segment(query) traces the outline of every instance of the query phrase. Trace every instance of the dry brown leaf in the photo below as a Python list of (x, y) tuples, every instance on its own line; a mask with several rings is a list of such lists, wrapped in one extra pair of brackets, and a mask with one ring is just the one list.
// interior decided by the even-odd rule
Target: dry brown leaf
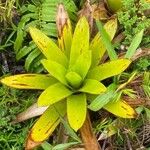
[(38, 107), (37, 103), (34, 103), (33, 105), (28, 108), (28, 109), (21, 113), (17, 115), (15, 120), (12, 121), (12, 123), (16, 123), (21, 122), (34, 117), (39, 116), (42, 114), (43, 114), (43, 112), (49, 107)]

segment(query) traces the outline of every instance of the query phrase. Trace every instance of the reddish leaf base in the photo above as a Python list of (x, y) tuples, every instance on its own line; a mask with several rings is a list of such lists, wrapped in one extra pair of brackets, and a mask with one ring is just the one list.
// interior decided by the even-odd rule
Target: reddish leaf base
[(83, 125), (80, 129), (80, 132), (82, 140), (84, 144), (86, 150), (101, 150), (101, 148), (98, 142), (97, 141), (97, 140), (92, 130), (92, 127), (89, 115), (87, 112), (87, 117)]

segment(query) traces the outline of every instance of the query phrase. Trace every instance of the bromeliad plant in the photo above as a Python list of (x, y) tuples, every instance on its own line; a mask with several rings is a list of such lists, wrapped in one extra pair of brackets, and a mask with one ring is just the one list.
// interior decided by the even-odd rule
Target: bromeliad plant
[[(99, 33), (94, 38), (90, 44), (89, 39), (89, 25), (86, 18), (82, 17), (78, 22), (75, 29), (74, 33), (73, 35), (69, 21), (65, 24), (62, 32), (62, 36), (58, 39), (59, 47), (49, 38), (39, 30), (33, 27), (30, 28), (30, 33), (34, 41), (38, 47), (45, 56), (45, 58), (42, 62), (43, 66), (49, 72), (46, 74), (24, 74), (6, 77), (0, 81), (7, 85), (15, 88), (24, 89), (35, 89), (44, 90), (39, 97), (37, 102), (39, 107), (44, 106), (48, 106), (47, 110), (43, 114), (33, 127), (28, 137), (27, 144), (28, 147), (32, 147), (32, 142), (39, 144), (41, 142), (48, 138), (49, 135), (53, 132), (56, 127), (60, 122), (60, 116), (63, 117), (67, 114), (68, 121), (71, 127), (76, 131), (81, 128), (86, 118), (87, 108), (87, 97), (90, 95), (98, 95), (105, 92), (107, 89), (100, 81), (105, 79), (119, 74), (125, 70), (129, 65), (131, 61), (127, 59), (119, 59), (115, 60), (99, 65), (99, 61), (102, 57), (106, 50), (105, 47), (101, 41), (101, 37)], [(109, 35), (112, 40), (114, 36), (117, 28), (117, 23), (115, 19), (114, 19), (105, 24), (105, 28)], [(107, 110), (115, 114), (114, 108), (121, 108), (130, 107), (125, 103), (120, 101), (113, 104), (113, 110), (111, 107), (107, 107)], [(131, 107), (129, 112), (125, 112), (122, 117), (133, 118), (134, 116), (134, 111)]]

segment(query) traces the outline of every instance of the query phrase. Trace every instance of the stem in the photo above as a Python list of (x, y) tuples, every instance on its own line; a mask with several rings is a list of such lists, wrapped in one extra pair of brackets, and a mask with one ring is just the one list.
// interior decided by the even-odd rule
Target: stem
[(90, 119), (89, 113), (87, 113), (87, 116), (85, 121), (83, 125), (80, 129), (80, 132), (82, 140), (84, 144), (86, 150), (101, 150), (101, 148), (98, 142), (97, 141), (97, 140), (92, 130), (92, 125)]

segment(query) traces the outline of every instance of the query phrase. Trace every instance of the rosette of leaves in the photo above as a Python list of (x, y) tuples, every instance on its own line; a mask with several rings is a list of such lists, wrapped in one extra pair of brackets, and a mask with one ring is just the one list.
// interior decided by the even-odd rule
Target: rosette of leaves
[[(71, 127), (76, 131), (81, 128), (86, 118), (87, 108), (88, 103), (87, 101), (88, 95), (98, 95), (102, 93), (106, 92), (107, 88), (100, 81), (105, 79), (119, 74), (125, 70), (129, 65), (131, 61), (127, 59), (119, 59), (115, 60), (99, 65), (99, 61), (102, 57), (106, 50), (102, 42), (101, 41), (101, 37), (99, 33), (94, 38), (90, 44), (89, 39), (89, 25), (86, 18), (82, 17), (78, 22), (75, 29), (74, 34), (72, 34), (72, 31), (68, 21), (64, 27), (62, 35), (59, 39), (59, 47), (49, 38), (45, 34), (39, 30), (35, 28), (30, 28), (30, 33), (34, 41), (46, 58), (41, 61), (48, 74), (23, 74), (6, 77), (0, 81), (7, 85), (15, 88), (24, 89), (37, 89), (44, 90), (39, 97), (37, 102), (39, 107), (44, 106), (48, 106), (47, 110), (43, 114), (40, 118), (35, 124), (31, 130), (27, 140), (27, 147), (32, 147), (33, 143), (39, 144), (43, 141), (49, 137), (56, 127), (60, 122), (60, 116), (63, 117), (67, 114), (68, 121)], [(106, 109), (114, 114), (116, 108), (123, 112), (121, 117), (132, 118), (134, 117), (134, 110), (124, 102), (120, 101), (112, 104), (112, 108), (107, 105)], [(117, 25), (117, 21), (114, 19), (105, 24), (105, 29), (109, 33), (111, 40), (114, 36), (116, 31)]]
[(76, 21), (76, 18), (77, 8), (73, 1), (74, 0), (36, 0), (38, 1), (32, 0), (32, 3), (24, 5), (20, 10), (22, 11), (20, 12), (22, 16), (17, 27), (17, 37), (14, 43), (14, 49), (16, 54), (16, 58), (18, 61), (25, 58), (25, 64), (24, 66), (27, 71), (32, 72), (40, 72), (44, 69), (43, 68), (40, 62), (41, 59), (45, 57), (43, 55), (40, 51), (36, 46), (33, 41), (29, 40), (27, 36), (29, 26), (35, 26), (45, 33), (48, 36), (54, 39), (55, 41), (57, 38), (56, 19), (57, 7), (59, 3), (60, 3), (64, 4), (66, 11), (67, 9), (68, 14), (71, 19), (72, 23)]

